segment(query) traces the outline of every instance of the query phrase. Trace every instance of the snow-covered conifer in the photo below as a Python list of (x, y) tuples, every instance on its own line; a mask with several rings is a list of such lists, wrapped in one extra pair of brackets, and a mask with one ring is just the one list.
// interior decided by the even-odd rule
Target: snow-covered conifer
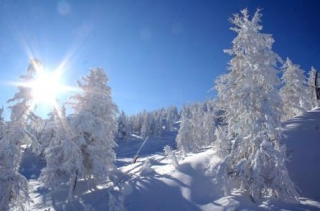
[(41, 65), (39, 61), (33, 58), (30, 62), (26, 75), (20, 76), (21, 83), (22, 85), (18, 86), (18, 91), (12, 99), (8, 100), (8, 102), (16, 102), (15, 104), (9, 107), (11, 109), (10, 122), (8, 125), (8, 131), (5, 132), (0, 142), (0, 195), (0, 210), (24, 210), (26, 206), (24, 205), (29, 201), (28, 188), (28, 184), (26, 178), (18, 172), (22, 153), (21, 145), (30, 144), (33, 140), (26, 131), (26, 123), (30, 116), (36, 117), (31, 111), (32, 101), (31, 89), (29, 85), (33, 80), (37, 70)]
[(92, 176), (97, 179), (104, 179), (108, 176), (109, 172), (115, 169), (114, 161), (115, 157), (114, 147), (116, 146), (114, 139), (115, 134), (117, 131), (117, 123), (116, 116), (118, 109), (116, 105), (112, 100), (111, 89), (107, 84), (108, 78), (103, 69), (99, 68), (90, 69), (88, 76), (82, 78), (82, 81), (78, 81), (78, 85), (82, 92), (71, 97), (72, 102), (71, 103), (75, 111), (70, 121), (70, 123), (73, 133), (71, 139), (74, 145), (78, 146), (81, 152), (81, 157), (79, 157), (81, 164), (81, 168), (77, 169), (73, 172), (73, 176), (82, 173), (86, 177), (90, 177)]
[(184, 156), (189, 152), (195, 152), (197, 149), (195, 142), (192, 137), (192, 130), (191, 113), (190, 108), (187, 106), (183, 106), (181, 112), (181, 121), (179, 130), (176, 138), (177, 148), (177, 149), (181, 151), (182, 155)]
[(292, 118), (296, 116), (300, 115), (304, 112), (309, 108), (308, 103), (307, 94), (306, 80), (304, 75), (304, 71), (300, 69), (299, 65), (294, 64), (288, 57), (282, 68), (283, 73), (282, 77), (282, 81), (283, 85), (280, 90), (280, 95), (284, 104), (284, 115), (282, 119), (284, 121)]
[(277, 89), (280, 84), (276, 67), (277, 62), (281, 60), (279, 56), (271, 50), (274, 40), (270, 34), (264, 34), (260, 32), (262, 29), (260, 17), (261, 17), (260, 10), (257, 10), (253, 17), (249, 18), (248, 9), (243, 9), (240, 14), (235, 14), (231, 22), (235, 26), (231, 29), (237, 33), (237, 37), (233, 41), (233, 48), (224, 51), (234, 57), (230, 61), (229, 72), (216, 80), (215, 88), (218, 92), (218, 102), (220, 109), (224, 111), (224, 117), (228, 126), (228, 140), (231, 147), (231, 151), (229, 155), (223, 159), (216, 176), (218, 181), (228, 179), (236, 182), (238, 187), (246, 191), (253, 201), (265, 198), (275, 197), (285, 199), (294, 199), (298, 196), (294, 186), (288, 175), (287, 169), (285, 165), (286, 154), (285, 147), (280, 145), (280, 120), (283, 110), (283, 105)]
[(168, 131), (172, 131), (173, 129), (172, 124), (173, 124), (179, 120), (179, 115), (177, 107), (173, 106), (170, 106), (166, 111), (166, 119), (165, 130)]
[(42, 169), (39, 180), (43, 183), (45, 187), (53, 188), (57, 187), (63, 183), (68, 181), (71, 177), (76, 172), (83, 168), (82, 165), (82, 153), (80, 148), (72, 139), (72, 132), (68, 125), (65, 115), (64, 109), (56, 109), (50, 114), (50, 118), (45, 128), (41, 137), (41, 144), (47, 165)]
[(143, 111), (143, 120), (141, 130), (141, 137), (145, 138), (150, 135), (151, 135), (151, 117), (150, 113), (146, 112), (148, 111)]
[(178, 161), (177, 157), (174, 152), (169, 145), (166, 145), (164, 148), (164, 152), (166, 156), (171, 162), (171, 164), (175, 167), (179, 166), (178, 165)]
[(127, 137), (131, 135), (131, 128), (128, 122), (126, 114), (125, 114), (123, 110), (117, 119), (118, 127), (118, 137), (123, 140), (126, 139), (127, 139)]
[(214, 131), (215, 131), (214, 113), (207, 102), (203, 103), (197, 103), (182, 107), (180, 128), (176, 139), (178, 150), (181, 150), (183, 155), (189, 152), (196, 152), (202, 148), (211, 144), (215, 139)]

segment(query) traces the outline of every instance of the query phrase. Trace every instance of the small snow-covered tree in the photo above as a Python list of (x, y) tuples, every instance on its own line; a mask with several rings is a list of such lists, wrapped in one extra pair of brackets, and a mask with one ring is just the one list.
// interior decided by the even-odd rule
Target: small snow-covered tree
[(296, 116), (300, 115), (308, 109), (308, 103), (307, 94), (306, 80), (304, 75), (304, 71), (300, 69), (300, 67), (292, 62), (288, 57), (286, 61), (283, 65), (282, 68), (283, 73), (282, 77), (282, 81), (283, 85), (280, 90), (280, 96), (284, 104), (284, 115), (282, 119), (284, 121), (292, 118)]
[(172, 125), (179, 120), (179, 115), (177, 107), (173, 106), (169, 106), (171, 107), (167, 108), (166, 113), (166, 119), (165, 130), (168, 131), (173, 131), (174, 129)]
[(18, 92), (7, 102), (16, 102), (15, 104), (9, 107), (11, 110), (10, 121), (8, 125), (8, 131), (5, 132), (0, 142), (0, 197), (0, 210), (25, 210), (25, 204), (29, 201), (28, 189), (28, 184), (26, 178), (18, 172), (22, 154), (21, 145), (30, 144), (35, 140), (30, 137), (26, 130), (26, 123), (30, 116), (37, 117), (31, 112), (32, 100), (31, 88), (29, 85), (33, 80), (37, 70), (41, 65), (39, 61), (35, 59), (31, 60), (25, 75), (20, 76), (21, 83), (22, 85), (18, 86)]
[(167, 158), (170, 160), (172, 165), (176, 168), (178, 165), (178, 159), (174, 152), (169, 145), (166, 145), (164, 148), (164, 152)]
[(117, 119), (118, 127), (118, 137), (123, 140), (126, 139), (127, 139), (127, 137), (131, 135), (131, 128), (127, 119), (127, 117), (123, 110), (120, 115), (119, 115)]
[(179, 130), (175, 142), (176, 140), (177, 145), (177, 149), (181, 151), (182, 155), (183, 156), (184, 156), (189, 152), (195, 152), (197, 149), (197, 147), (195, 142), (192, 137), (192, 130), (191, 113), (190, 108), (187, 106), (183, 106), (181, 110), (181, 121)]
[(207, 146), (214, 142), (215, 140), (215, 120), (214, 111), (211, 106), (212, 102), (206, 101), (203, 103), (199, 103), (192, 106), (192, 119), (191, 117), (193, 132), (193, 139), (195, 140), (198, 150), (202, 147)]
[(115, 169), (114, 161), (115, 157), (114, 147), (116, 146), (114, 139), (115, 134), (117, 131), (117, 123), (116, 116), (118, 109), (116, 105), (112, 100), (111, 89), (107, 84), (108, 78), (103, 69), (99, 68), (90, 69), (88, 76), (82, 78), (82, 81), (78, 81), (78, 85), (82, 92), (71, 97), (71, 103), (76, 113), (72, 116), (70, 124), (73, 131), (73, 136), (69, 138), (72, 140), (73, 144), (78, 146), (81, 152), (81, 156), (78, 157), (82, 165), (77, 169), (73, 173), (71, 184), (75, 184), (78, 173), (83, 173), (84, 177), (93, 177), (97, 179), (105, 179), (111, 171)]
[[(233, 41), (233, 48), (224, 51), (234, 57), (230, 61), (229, 72), (216, 80), (215, 88), (218, 92), (218, 97), (220, 109), (224, 112), (224, 117), (228, 127), (228, 140), (231, 147), (230, 153), (223, 160), (216, 173), (216, 181), (227, 180), (236, 182), (237, 187), (245, 191), (251, 197), (253, 201), (273, 197), (285, 199), (296, 199), (298, 195), (290, 178), (285, 164), (286, 156), (285, 146), (280, 144), (280, 120), (283, 110), (283, 105), (277, 89), (280, 83), (276, 66), (277, 62), (281, 60), (279, 56), (271, 50), (274, 40), (270, 34), (265, 34), (261, 33), (262, 27), (260, 24), (260, 10), (257, 10), (253, 17), (250, 19), (247, 8), (241, 11), (241, 15), (235, 14), (231, 22), (235, 26), (231, 29), (237, 33), (237, 37)], [(226, 182), (223, 188), (227, 189), (230, 183)]]
[(308, 102), (310, 103), (310, 107), (307, 109), (311, 109), (319, 106), (319, 103), (317, 99), (315, 88), (315, 79), (317, 70), (313, 67), (311, 67), (311, 69), (308, 74), (308, 80), (307, 85), (308, 83), (307, 92)]
[(82, 154), (81, 149), (72, 139), (72, 132), (68, 125), (65, 115), (64, 109), (60, 110), (56, 108), (53, 112), (50, 113), (50, 118), (45, 128), (41, 137), (43, 152), (47, 165), (42, 170), (39, 179), (44, 185), (46, 187), (51, 188), (55, 188), (62, 184), (66, 182), (78, 171), (83, 168), (82, 165)]
[(189, 152), (195, 152), (199, 151), (202, 147), (208, 146), (215, 141), (215, 134), (214, 136), (215, 127), (214, 112), (211, 108), (211, 103), (207, 102), (202, 103), (197, 103), (182, 107), (180, 128), (176, 139), (178, 150), (181, 150), (183, 155)]

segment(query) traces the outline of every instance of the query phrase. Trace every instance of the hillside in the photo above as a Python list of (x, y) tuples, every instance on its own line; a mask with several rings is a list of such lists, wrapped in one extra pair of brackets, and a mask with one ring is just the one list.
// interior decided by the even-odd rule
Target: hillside
[[(126, 209), (130, 211), (139, 211), (146, 210), (151, 211), (176, 210), (204, 211), (221, 210), (320, 210), (320, 185), (318, 181), (320, 177), (320, 155), (319, 151), (320, 145), (319, 137), (320, 133), (320, 108), (306, 113), (283, 124), (284, 135), (283, 142), (287, 143), (289, 173), (292, 179), (299, 189), (301, 204), (284, 203), (276, 200), (271, 200), (260, 203), (254, 203), (246, 196), (240, 192), (234, 192), (229, 196), (223, 196), (221, 189), (218, 184), (214, 184), (211, 177), (206, 174), (208, 162), (210, 161), (215, 165), (219, 163), (219, 159), (215, 157), (215, 151), (212, 147), (205, 149), (196, 154), (189, 154), (187, 158), (180, 162), (176, 169), (163, 154), (163, 147), (168, 144), (175, 148), (174, 140), (177, 133), (166, 133), (163, 138), (150, 138), (142, 149), (139, 157), (136, 163), (132, 164), (132, 158), (144, 141), (137, 137), (119, 143), (117, 150), (118, 157), (117, 161), (118, 171), (112, 175), (112, 181), (95, 187), (94, 181), (80, 181), (76, 189), (76, 199), (72, 202), (67, 201), (68, 185), (64, 185), (54, 190), (43, 189), (36, 180), (29, 176), (29, 181), (33, 203), (30, 204), (30, 210), (108, 210), (108, 190), (116, 194), (122, 193)], [(32, 163), (25, 161), (31, 156), (25, 156), (24, 165)]]

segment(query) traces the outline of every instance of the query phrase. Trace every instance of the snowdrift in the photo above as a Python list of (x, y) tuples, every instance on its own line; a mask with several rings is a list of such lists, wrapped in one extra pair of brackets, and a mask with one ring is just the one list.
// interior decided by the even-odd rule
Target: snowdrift
[(286, 122), (283, 126), (284, 132), (284, 136), (283, 140), (287, 147), (287, 158), (288, 156), (287, 168), (288, 168), (290, 177), (297, 186), (302, 197), (310, 198), (317, 201), (320, 201), (320, 131), (320, 108), (318, 108), (307, 112), (301, 116), (296, 117)]

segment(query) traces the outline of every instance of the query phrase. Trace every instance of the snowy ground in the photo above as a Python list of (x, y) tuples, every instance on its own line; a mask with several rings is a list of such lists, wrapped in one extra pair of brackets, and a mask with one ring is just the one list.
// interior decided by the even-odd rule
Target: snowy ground
[(228, 196), (223, 196), (219, 184), (214, 184), (211, 177), (206, 174), (209, 159), (218, 165), (219, 161), (215, 156), (213, 148), (204, 149), (200, 153), (188, 155), (184, 160), (179, 162), (179, 166), (175, 169), (170, 161), (164, 157), (163, 148), (166, 144), (175, 147), (174, 139), (176, 132), (166, 133), (163, 138), (151, 139), (146, 142), (136, 163), (132, 164), (132, 159), (143, 141), (137, 137), (131, 140), (119, 142), (119, 147), (117, 151), (117, 164), (119, 172), (114, 173), (113, 178), (114, 184), (108, 183), (96, 186), (92, 180), (79, 182), (75, 192), (76, 198), (73, 202), (67, 202), (68, 186), (64, 185), (52, 191), (42, 188), (39, 183), (35, 180), (41, 167), (41, 161), (36, 165), (30, 162), (32, 156), (26, 156), (22, 165), (23, 171), (29, 180), (31, 196), (33, 201), (30, 205), (30, 210), (108, 210), (108, 190), (121, 191), (125, 198), (125, 205), (128, 211), (171, 211), (188, 210), (192, 211), (233, 210), (320, 210), (320, 155), (319, 151), (320, 147), (320, 108), (307, 113), (284, 124), (284, 132), (285, 136), (283, 140), (287, 145), (289, 158), (288, 167), (291, 178), (300, 189), (301, 199), (300, 204), (292, 204), (274, 200), (258, 203), (254, 203), (246, 196), (240, 192), (235, 192)]

